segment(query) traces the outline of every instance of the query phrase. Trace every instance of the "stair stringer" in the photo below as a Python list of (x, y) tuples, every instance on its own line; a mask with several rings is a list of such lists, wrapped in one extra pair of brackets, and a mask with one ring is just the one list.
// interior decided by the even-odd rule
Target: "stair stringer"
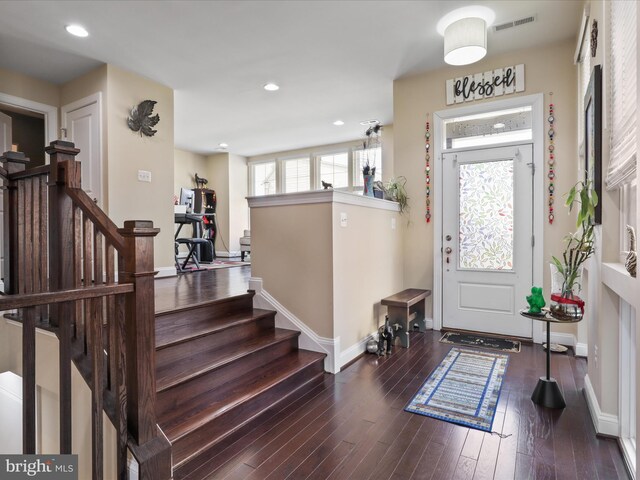
[(324, 367), (325, 371), (333, 374), (340, 372), (340, 337), (332, 338), (321, 337), (301, 320), (280, 303), (270, 294), (263, 287), (263, 282), (261, 278), (255, 277), (249, 278), (249, 290), (256, 292), (253, 301), (254, 308), (257, 308), (276, 311), (275, 322), (276, 327), (281, 328), (299, 331), (299, 348), (302, 349), (326, 354), (324, 361)]

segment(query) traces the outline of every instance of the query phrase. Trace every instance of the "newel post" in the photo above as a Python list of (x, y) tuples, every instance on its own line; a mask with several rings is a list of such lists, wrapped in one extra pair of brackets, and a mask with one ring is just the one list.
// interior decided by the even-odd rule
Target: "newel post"
[[(19, 260), (18, 255), (18, 215), (25, 212), (18, 212), (18, 191), (16, 183), (7, 179), (4, 182), (3, 209), (4, 214), (3, 225), (3, 245), (5, 262), (3, 274), (4, 282), (4, 293), (15, 294), (19, 293), (18, 282), (18, 264)], [(21, 152), (14, 152), (10, 151), (5, 153), (0, 157), (0, 161), (3, 165), (1, 175), (6, 176), (26, 170), (26, 165), (30, 160)]]
[(162, 480), (171, 478), (171, 454), (170, 445), (162, 433), (158, 431), (156, 414), (155, 341), (155, 298), (154, 277), (157, 273), (154, 269), (154, 237), (161, 231), (153, 226), (153, 221), (124, 221), (124, 228), (118, 229), (125, 242), (123, 261), (119, 268), (119, 283), (134, 283), (134, 291), (126, 296), (125, 304), (126, 332), (126, 379), (128, 430), (140, 449), (132, 449), (139, 464), (140, 478), (145, 478)]
[[(72, 142), (55, 140), (45, 150), (50, 156), (50, 166), (48, 187), (49, 215), (49, 290), (54, 291), (73, 288), (75, 284), (73, 265), (81, 260), (74, 257), (75, 224), (72, 199), (65, 192), (66, 185), (79, 186), (80, 172), (79, 163), (74, 160), (79, 151)], [(50, 309), (50, 324), (58, 326), (59, 350), (60, 420), (60, 454), (72, 454), (71, 405), (71, 341), (75, 320), (75, 309), (72, 302), (64, 302)]]

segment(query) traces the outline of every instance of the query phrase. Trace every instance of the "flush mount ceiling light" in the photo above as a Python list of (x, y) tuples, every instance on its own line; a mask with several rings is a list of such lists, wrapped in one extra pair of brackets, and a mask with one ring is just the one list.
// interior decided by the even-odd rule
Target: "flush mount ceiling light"
[(495, 123), (493, 126), (494, 129), (500, 129), (505, 127), (505, 124), (501, 122), (497, 122), (499, 123)]
[(373, 120), (368, 120), (360, 122), (360, 125), (365, 126), (375, 125), (381, 123), (376, 119), (371, 119)]
[(65, 29), (68, 33), (75, 36), (84, 38), (88, 36), (89, 34), (87, 30), (83, 27), (79, 25), (76, 24), (66, 25)]
[(467, 65), (480, 60), (487, 54), (487, 28), (495, 20), (495, 14), (491, 9), (481, 6), (469, 6), (452, 11), (440, 20), (437, 25), (438, 32), (444, 36), (444, 61), (451, 65)]
[(263, 88), (267, 91), (275, 91), (279, 90), (280, 87), (277, 84), (273, 83), (268, 83), (263, 86)]
[(333, 125), (338, 126), (342, 126), (344, 125), (344, 121), (340, 120), (337, 120), (333, 122)]
[(228, 148), (228, 144), (226, 143), (219, 143), (219, 147), (224, 149)]

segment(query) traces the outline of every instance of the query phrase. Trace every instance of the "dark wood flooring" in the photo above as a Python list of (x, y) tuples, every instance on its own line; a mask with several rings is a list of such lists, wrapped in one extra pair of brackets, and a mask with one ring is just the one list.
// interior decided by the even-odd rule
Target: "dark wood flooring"
[[(573, 479), (577, 480), (596, 479), (608, 480), (629, 478), (615, 439), (596, 437), (582, 390), (587, 367), (585, 359), (565, 354), (553, 354), (551, 374), (559, 380), (568, 407), (560, 411), (541, 408), (531, 402), (530, 395), (545, 367), (545, 354), (539, 345), (524, 344), (521, 353), (511, 354), (493, 428), (506, 438), (406, 412), (402, 410), (451, 346), (439, 343), (440, 332), (412, 333), (411, 349), (396, 348), (392, 356), (380, 358), (367, 354), (337, 375), (325, 374), (323, 383), (307, 390), (304, 394), (275, 409), (266, 411), (258, 423), (238, 432), (212, 453), (208, 462), (189, 479), (333, 479)], [(214, 281), (198, 273), (179, 277), (180, 284), (234, 290), (230, 283), (249, 274), (234, 268), (219, 271), (227, 274)], [(175, 293), (175, 301), (198, 300), (196, 293)], [(156, 292), (169, 297), (171, 293), (167, 280)], [(166, 308), (171, 300), (159, 298), (161, 308)]]

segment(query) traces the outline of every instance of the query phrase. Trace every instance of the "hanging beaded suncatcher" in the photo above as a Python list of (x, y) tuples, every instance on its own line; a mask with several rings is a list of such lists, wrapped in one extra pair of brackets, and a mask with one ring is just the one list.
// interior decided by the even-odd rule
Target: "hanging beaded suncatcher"
[(425, 203), (426, 209), (425, 218), (427, 223), (429, 223), (431, 219), (430, 202), (430, 129), (429, 114), (427, 114), (427, 119), (425, 127), (425, 171), (426, 193), (426, 198)]
[(554, 125), (555, 120), (554, 113), (554, 105), (552, 102), (552, 92), (549, 93), (549, 99), (550, 97), (548, 122), (549, 126), (548, 133), (549, 139), (549, 143), (548, 147), (549, 155), (548, 163), (549, 167), (548, 178), (549, 178), (548, 197), (549, 212), (548, 217), (549, 224), (552, 224), (554, 220), (554, 209), (553, 205), (554, 203), (555, 159), (555, 153), (554, 138), (555, 134)]

